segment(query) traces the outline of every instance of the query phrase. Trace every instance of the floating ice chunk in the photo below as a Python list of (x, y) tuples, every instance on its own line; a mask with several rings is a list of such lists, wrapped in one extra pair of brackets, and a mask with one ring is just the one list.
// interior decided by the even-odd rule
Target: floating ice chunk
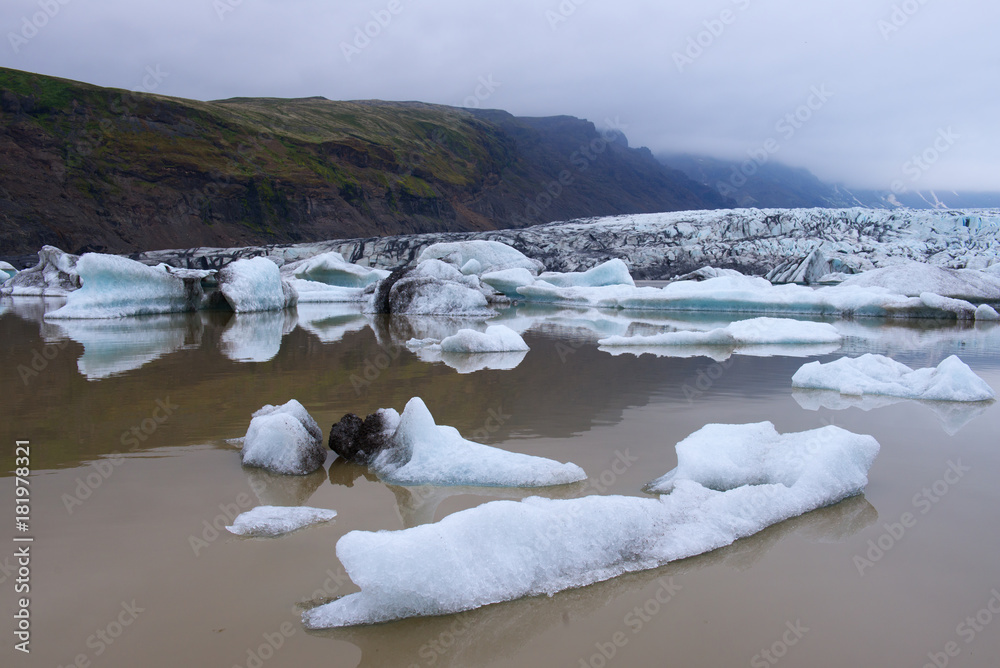
[(453, 266), (436, 259), (424, 260), (413, 269), (397, 271), (379, 283), (366, 309), (368, 312), (417, 315), (442, 315), (476, 317), (489, 317), (495, 314), (488, 306), (488, 301), (484, 290), (477, 276), (466, 276)]
[(471, 258), (460, 269), (463, 274), (468, 275), (480, 274), (484, 271), (481, 262), (475, 258)]
[(482, 282), (490, 286), (499, 292), (510, 298), (519, 298), (522, 296), (518, 292), (518, 288), (531, 285), (535, 282), (536, 278), (531, 272), (523, 268), (514, 268), (482, 274)]
[(259, 506), (249, 511), (240, 514), (235, 519), (232, 526), (225, 526), (230, 533), (242, 536), (255, 537), (275, 537), (313, 525), (328, 522), (334, 519), (337, 515), (337, 511), (306, 507)]
[(82, 255), (75, 265), (83, 287), (70, 293), (64, 306), (45, 315), (51, 319), (96, 319), (192, 311), (201, 307), (204, 297), (201, 285), (202, 278), (213, 273), (174, 269), (163, 265), (152, 267), (123, 257), (93, 253)]
[(19, 296), (64, 296), (80, 287), (80, 278), (76, 268), (79, 257), (62, 251), (56, 247), (45, 245), (38, 253), (39, 260), (38, 265), (20, 272), (3, 284), (0, 294)]
[(496, 501), (450, 515), (439, 522), (399, 531), (350, 532), (337, 543), (337, 556), (361, 591), (305, 612), (304, 625), (314, 628), (367, 624), (414, 616), (449, 614), (503, 601), (580, 587), (633, 571), (644, 570), (722, 547), (768, 526), (861, 493), (879, 446), (873, 437), (856, 435), (833, 426), (801, 434), (779, 435), (770, 423), (755, 425), (710, 425), (678, 444), (678, 468), (656, 483), (672, 492), (657, 499), (596, 495), (567, 501), (532, 497), (520, 502)]
[(726, 327), (703, 332), (699, 331), (681, 331), (641, 336), (612, 336), (599, 341), (600, 345), (610, 347), (623, 346), (627, 347), (640, 346), (720, 346), (806, 344), (838, 343), (843, 338), (832, 324), (762, 317), (732, 323)]
[(528, 351), (529, 347), (520, 335), (504, 325), (495, 325), (487, 328), (485, 333), (469, 329), (464, 329), (453, 335), (448, 337), (441, 341), (440, 346), (443, 353), (495, 353)]
[(933, 401), (966, 401), (970, 402), (996, 400), (996, 395), (990, 386), (956, 356), (950, 356), (934, 368), (916, 370), (881, 355), (867, 354), (857, 358), (842, 358), (826, 364), (811, 362), (800, 368), (793, 377), (792, 384), (796, 388), (831, 390), (850, 395), (872, 394)]
[(0, 261), (0, 286), (19, 272), (14, 266), (9, 263), (4, 261)]
[(364, 288), (352, 287), (341, 287), (311, 280), (305, 280), (297, 278), (289, 278), (284, 281), (294, 289), (298, 296), (297, 303), (338, 303), (361, 302), (367, 299)]
[(982, 304), (976, 309), (975, 318), (976, 321), (996, 321), (1000, 320), (1000, 314), (992, 307), (986, 304)]
[(275, 473), (297, 475), (306, 475), (321, 467), (325, 460), (327, 451), (323, 443), (322, 432), (315, 421), (298, 401), (292, 400), (281, 406), (266, 406), (254, 413), (243, 443), (242, 456), (242, 465), (263, 468)]
[(924, 293), (919, 297), (908, 297), (880, 288), (849, 287), (842, 285), (814, 289), (793, 284), (776, 286), (761, 278), (734, 276), (722, 276), (698, 282), (693, 281), (673, 282), (662, 288), (619, 286), (557, 288), (540, 281), (517, 289), (518, 294), (528, 301), (544, 302), (601, 308), (748, 313), (779, 315), (845, 316), (974, 319), (975, 307), (967, 302)]
[(539, 275), (538, 279), (559, 287), (571, 287), (575, 286), (588, 287), (598, 287), (614, 285), (636, 286), (627, 266), (622, 260), (615, 258), (583, 272), (572, 272), (568, 273), (546, 272)]
[(277, 311), (294, 306), (297, 302), (297, 293), (287, 282), (282, 280), (281, 273), (277, 265), (272, 261), (262, 257), (249, 259), (241, 259), (231, 263), (219, 271), (218, 278), (220, 292), (233, 311), (237, 313), (267, 311)]
[(418, 264), (431, 259), (442, 260), (458, 268), (465, 267), (470, 260), (476, 260), (480, 266), (480, 272), (492, 272), (514, 268), (523, 268), (536, 275), (544, 269), (541, 262), (528, 258), (519, 251), (500, 242), (494, 241), (473, 240), (469, 241), (438, 243), (429, 246), (422, 251), (417, 260)]
[(286, 265), (281, 268), (282, 274), (289, 274), (298, 279), (321, 283), (326, 285), (347, 288), (363, 288), (371, 284), (375, 283), (389, 275), (388, 271), (363, 267), (346, 261), (339, 252), (329, 252)]
[(421, 399), (415, 397), (408, 402), (390, 440), (392, 447), (385, 449), (373, 460), (372, 465), (380, 479), (393, 484), (412, 485), (429, 484), (436, 485), (537, 487), (570, 483), (586, 479), (586, 474), (575, 464), (564, 464), (540, 457), (510, 452), (466, 440), (452, 427), (436, 425), (431, 414)]
[(841, 284), (845, 286), (868, 287), (881, 287), (906, 296), (920, 296), (923, 292), (970, 301), (1000, 301), (1000, 277), (981, 271), (967, 269), (959, 270), (939, 267), (919, 262), (910, 262), (905, 264), (870, 270), (847, 279)]
[(745, 275), (735, 269), (722, 269), (710, 266), (706, 266), (692, 272), (675, 277), (673, 281), (701, 281), (721, 277), (740, 277)]

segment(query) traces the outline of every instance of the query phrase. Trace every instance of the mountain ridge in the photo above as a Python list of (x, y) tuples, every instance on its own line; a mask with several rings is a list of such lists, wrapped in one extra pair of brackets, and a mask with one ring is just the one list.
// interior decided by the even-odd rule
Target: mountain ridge
[[(301, 98), (235, 98), (206, 102), (108, 88), (0, 67), (0, 254), (28, 254), (49, 243), (77, 254), (88, 251), (125, 253), (164, 248), (285, 243), (426, 232), (483, 231), (579, 217), (731, 206), (734, 202), (658, 163), (649, 151), (630, 148), (621, 133), (601, 133), (592, 122), (568, 116), (535, 119), (514, 117), (506, 112), (471, 110), (419, 102), (332, 101), (320, 96)], [(592, 149), (584, 163), (573, 164), (573, 150)]]

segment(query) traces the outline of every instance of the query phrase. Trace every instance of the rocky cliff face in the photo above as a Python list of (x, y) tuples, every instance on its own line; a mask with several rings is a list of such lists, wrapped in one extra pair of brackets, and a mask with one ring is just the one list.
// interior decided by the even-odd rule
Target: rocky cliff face
[(98, 251), (119, 253), (162, 248), (253, 245), (428, 232), (491, 230), (583, 216), (709, 208), (731, 204), (715, 192), (656, 162), (648, 151), (629, 148), (622, 133), (598, 131), (592, 123), (575, 118), (519, 119), (502, 112), (476, 112), (419, 103), (335, 102), (324, 99), (234, 99), (208, 103), (116, 90), (0, 68), (0, 256), (18, 256), (50, 243), (71, 252)]

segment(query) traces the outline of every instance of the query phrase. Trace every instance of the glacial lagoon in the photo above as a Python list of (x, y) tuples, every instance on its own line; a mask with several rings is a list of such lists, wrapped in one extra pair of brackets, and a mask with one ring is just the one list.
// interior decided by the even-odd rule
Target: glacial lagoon
[[(5, 443), (30, 439), (32, 451), (32, 583), (33, 661), (68, 667), (81, 658), (95, 665), (353, 666), (858, 665), (923, 665), (952, 649), (954, 665), (987, 666), (1000, 652), (1000, 621), (993, 620), (1000, 583), (997, 526), (1000, 410), (995, 403), (966, 405), (849, 397), (791, 389), (791, 377), (805, 362), (872, 353), (887, 355), (914, 368), (933, 366), (955, 353), (995, 389), (1000, 387), (1000, 326), (921, 321), (830, 320), (846, 338), (842, 344), (810, 349), (623, 351), (599, 348), (598, 338), (681, 323), (701, 329), (729, 323), (727, 318), (516, 306), (495, 318), (522, 333), (531, 350), (519, 357), (463, 356), (430, 358), (403, 345), (408, 338), (439, 337), (469, 323), (429, 317), (366, 317), (353, 305), (301, 305), (296, 311), (260, 314), (197, 313), (97, 321), (44, 321), (43, 314), (61, 301), (19, 298), (0, 302)], [(496, 604), (460, 614), (325, 631), (306, 631), (300, 620), (303, 610), (356, 591), (334, 554), (337, 540), (351, 530), (391, 530), (425, 524), (490, 500), (616, 494), (643, 497), (642, 487), (676, 466), (675, 444), (708, 423), (748, 423), (768, 420), (783, 434), (836, 425), (880, 441), (866, 494), (776, 525), (721, 550), (559, 594)], [(254, 410), (299, 399), (325, 431), (345, 414), (403, 407), (414, 396), (422, 397), (437, 421), (480, 443), (581, 465), (588, 481), (540, 490), (394, 486), (380, 482), (369, 469), (328, 458), (322, 471), (298, 478), (241, 468), (237, 446)], [(241, 539), (223, 530), (235, 514), (259, 505), (311, 506), (338, 511), (335, 521), (274, 539)], [(13, 498), (13, 447), (4, 449), (0, 494)]]

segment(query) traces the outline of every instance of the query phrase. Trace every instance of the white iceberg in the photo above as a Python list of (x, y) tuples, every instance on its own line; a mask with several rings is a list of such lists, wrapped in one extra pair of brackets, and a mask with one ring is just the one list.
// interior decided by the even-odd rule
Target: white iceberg
[(422, 251), (417, 259), (418, 264), (428, 260), (441, 260), (459, 269), (465, 268), (474, 259), (479, 265), (477, 273), (486, 273), (515, 268), (523, 268), (536, 275), (544, 269), (542, 263), (527, 257), (519, 251), (501, 242), (493, 241), (474, 240), (469, 241), (437, 243), (427, 247)]
[(236, 535), (251, 537), (275, 537), (310, 526), (331, 521), (337, 516), (337, 511), (307, 507), (258, 506), (237, 516), (231, 526), (225, 526), (228, 531)]
[(363, 288), (375, 283), (389, 275), (388, 271), (381, 269), (372, 269), (348, 262), (339, 252), (328, 252), (306, 259), (281, 266), (281, 273), (293, 276), (297, 279), (320, 283), (332, 286), (347, 288)]
[(848, 278), (841, 283), (842, 286), (872, 287), (881, 287), (906, 296), (919, 296), (923, 293), (934, 293), (942, 296), (977, 302), (1000, 302), (1000, 277), (987, 272), (969, 269), (958, 270), (935, 266), (920, 262), (911, 262), (903, 264), (871, 270)]
[(453, 514), (436, 523), (398, 531), (351, 531), (337, 542), (337, 556), (361, 591), (304, 612), (303, 623), (312, 629), (382, 622), (406, 617), (449, 614), (494, 603), (581, 587), (629, 572), (648, 569), (723, 547), (776, 523), (861, 493), (867, 484), (867, 473), (880, 447), (873, 437), (856, 435), (833, 426), (799, 434), (779, 435), (770, 423), (746, 425), (710, 425), (678, 444), (678, 468), (655, 483), (658, 489), (672, 490), (658, 499), (597, 495), (565, 501), (533, 497), (520, 502), (496, 501)]
[(518, 288), (531, 285), (535, 282), (536, 278), (529, 270), (521, 268), (508, 269), (485, 273), (481, 277), (482, 282), (504, 295), (510, 298), (521, 298)]
[(488, 306), (487, 291), (493, 295), (492, 289), (483, 287), (477, 276), (466, 276), (453, 266), (435, 259), (421, 261), (415, 268), (396, 272), (379, 283), (366, 308), (366, 312), (414, 315), (440, 315), (474, 317), (490, 317), (496, 314)]
[(843, 338), (833, 324), (766, 317), (761, 317), (732, 323), (727, 326), (706, 331), (679, 331), (641, 336), (613, 336), (599, 340), (600, 345), (609, 347), (624, 346), (722, 346), (820, 344), (839, 343)]
[(177, 269), (165, 265), (149, 266), (124, 257), (93, 253), (88, 253), (79, 258), (75, 267), (83, 286), (67, 295), (66, 305), (45, 315), (48, 319), (96, 319), (183, 312), (200, 309), (205, 298), (200, 281), (214, 272)]
[(503, 325), (495, 325), (487, 328), (484, 333), (469, 329), (463, 329), (451, 336), (447, 337), (440, 342), (440, 350), (445, 353), (499, 353), (528, 351), (529, 347), (518, 333)]
[(990, 321), (1000, 321), (1000, 313), (990, 306), (986, 304), (982, 304), (976, 309), (975, 318), (977, 322), (981, 321), (985, 322)]
[(314, 281), (295, 278), (287, 278), (283, 281), (292, 288), (298, 296), (297, 303), (338, 303), (361, 302), (367, 299), (364, 288), (350, 287), (342, 287)]
[(319, 469), (325, 461), (327, 450), (323, 443), (323, 434), (315, 421), (298, 401), (292, 400), (281, 406), (267, 405), (254, 413), (242, 447), (242, 465), (263, 468), (275, 473), (293, 475), (305, 475)]
[(929, 401), (953, 401), (972, 402), (996, 400), (996, 395), (992, 388), (956, 356), (952, 355), (940, 363), (938, 367), (915, 370), (886, 356), (867, 354), (857, 358), (845, 357), (826, 364), (811, 362), (800, 368), (791, 379), (793, 387), (807, 389), (832, 390), (848, 395), (881, 395)]
[(619, 259), (614, 258), (583, 272), (546, 272), (539, 275), (537, 279), (558, 287), (599, 287), (617, 285), (636, 286), (626, 263)]
[(261, 256), (250, 259), (239, 259), (218, 271), (219, 291), (231, 308), (237, 313), (267, 311), (279, 311), (295, 305), (298, 297), (295, 289), (282, 279), (280, 270), (274, 262)]
[(27, 296), (64, 296), (80, 287), (80, 278), (76, 268), (79, 257), (65, 252), (55, 247), (46, 245), (38, 253), (39, 261), (36, 266), (22, 271), (7, 280), (0, 289), (0, 295)]
[[(392, 484), (407, 485), (537, 487), (566, 484), (586, 479), (586, 473), (572, 462), (564, 464), (545, 458), (507, 451), (466, 440), (453, 427), (436, 425), (431, 414), (422, 400), (414, 396), (407, 404), (389, 440), (391, 447), (380, 452), (372, 461), (371, 465), (381, 480)], [(387, 420), (392, 426), (394, 415)]]
[(908, 297), (880, 288), (849, 287), (842, 285), (814, 289), (794, 284), (776, 286), (761, 278), (723, 276), (702, 281), (684, 281), (671, 283), (661, 288), (620, 286), (559, 288), (537, 280), (534, 284), (517, 288), (517, 293), (525, 300), (598, 308), (746, 313), (788, 316), (858, 316), (894, 318), (919, 318), (974, 319), (976, 307), (965, 301), (945, 298), (935, 294), (923, 293), (918, 297)]

